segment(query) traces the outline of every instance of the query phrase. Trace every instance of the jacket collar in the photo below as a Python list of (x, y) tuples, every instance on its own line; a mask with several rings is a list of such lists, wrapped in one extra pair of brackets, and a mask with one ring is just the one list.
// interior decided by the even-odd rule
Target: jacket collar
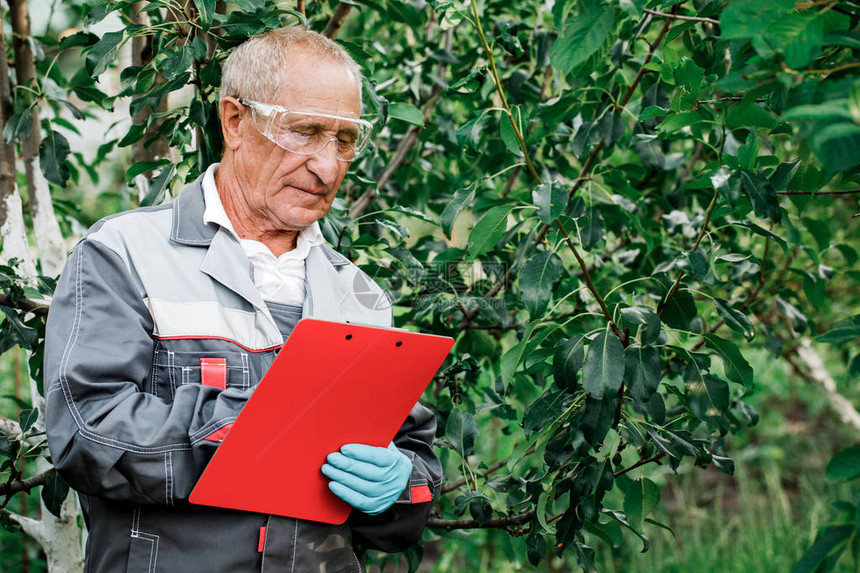
[[(201, 175), (190, 185), (183, 190), (173, 203), (173, 216), (171, 234), (171, 239), (181, 244), (192, 246), (210, 246), (220, 228), (216, 223), (204, 223), (203, 219), (205, 208)], [(348, 259), (327, 245), (323, 244), (311, 248), (311, 252), (318, 251), (323, 254), (330, 264), (336, 267), (350, 264)]]

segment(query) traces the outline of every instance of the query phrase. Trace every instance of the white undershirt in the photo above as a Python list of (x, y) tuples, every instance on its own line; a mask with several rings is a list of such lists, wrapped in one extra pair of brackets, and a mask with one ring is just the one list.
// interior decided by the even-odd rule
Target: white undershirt
[(225, 211), (216, 187), (214, 176), (219, 166), (216, 162), (207, 169), (202, 182), (205, 206), (203, 219), (204, 223), (216, 223), (236, 237), (253, 267), (255, 285), (265, 300), (285, 304), (302, 305), (305, 297), (305, 262), (311, 247), (325, 242), (317, 221), (299, 233), (296, 248), (277, 257), (262, 242), (239, 238)]

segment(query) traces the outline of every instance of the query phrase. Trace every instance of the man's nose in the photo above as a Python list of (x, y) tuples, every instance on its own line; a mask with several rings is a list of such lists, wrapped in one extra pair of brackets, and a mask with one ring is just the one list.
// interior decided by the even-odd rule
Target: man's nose
[[(308, 168), (318, 176), (321, 180), (327, 184), (333, 183), (338, 173), (341, 162), (336, 158), (337, 148), (337, 142), (336, 138), (331, 138), (325, 142), (320, 150), (316, 153), (310, 156), (307, 162)], [(334, 142), (333, 146), (328, 144)]]

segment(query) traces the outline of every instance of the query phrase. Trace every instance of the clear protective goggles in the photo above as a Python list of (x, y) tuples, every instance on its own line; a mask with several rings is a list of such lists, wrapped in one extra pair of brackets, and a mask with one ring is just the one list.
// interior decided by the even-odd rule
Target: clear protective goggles
[(322, 151), (330, 141), (335, 141), (336, 159), (343, 161), (352, 161), (364, 151), (370, 142), (372, 127), (372, 123), (361, 119), (317, 112), (289, 110), (281, 106), (253, 101), (243, 98), (236, 98), (240, 103), (250, 108), (255, 125), (262, 135), (283, 149), (301, 155), (313, 155)]

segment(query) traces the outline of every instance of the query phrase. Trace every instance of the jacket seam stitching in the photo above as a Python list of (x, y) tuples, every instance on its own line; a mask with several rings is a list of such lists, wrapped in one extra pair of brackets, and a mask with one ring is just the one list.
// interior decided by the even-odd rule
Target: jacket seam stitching
[[(83, 312), (82, 263), (84, 255), (82, 250), (77, 250), (75, 261), (75, 310), (71, 335), (65, 349), (60, 364), (58, 380), (62, 388), (67, 407), (82, 437), (93, 442), (98, 443), (133, 453), (144, 454), (157, 454), (169, 451), (178, 451), (190, 449), (190, 444), (186, 445), (181, 443), (147, 447), (108, 438), (90, 430), (86, 426), (76, 404), (68, 382), (67, 373), (68, 363), (80, 333), (81, 319)], [(111, 253), (117, 254), (109, 249)]]

